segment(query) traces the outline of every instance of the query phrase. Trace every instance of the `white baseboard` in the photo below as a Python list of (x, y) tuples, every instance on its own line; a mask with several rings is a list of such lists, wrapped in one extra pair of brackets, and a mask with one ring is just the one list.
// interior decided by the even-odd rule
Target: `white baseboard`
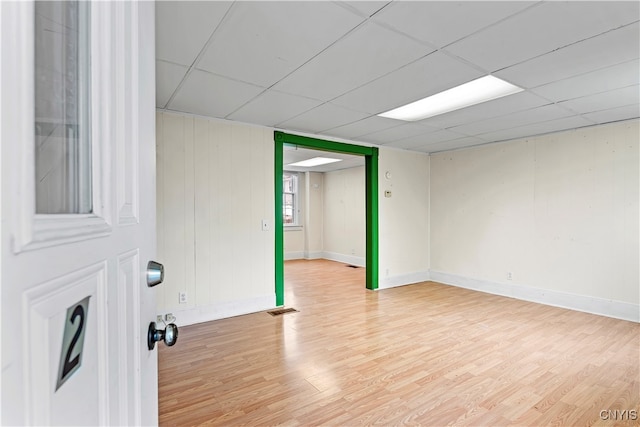
[(329, 260), (336, 261), (361, 267), (366, 267), (366, 263), (365, 258), (351, 255), (348, 255), (331, 252), (322, 252), (322, 258)]
[(295, 252), (286, 252), (284, 255), (284, 259), (285, 261), (292, 260), (304, 259), (305, 258), (304, 253), (303, 251), (299, 251)]
[(319, 251), (321, 252), (304, 252), (304, 259), (310, 260), (315, 259), (322, 259), (323, 257), (323, 252)]
[(379, 289), (384, 289), (401, 286), (427, 281), (431, 280), (429, 271), (421, 271), (412, 273), (388, 277), (382, 278), (379, 279)]
[(454, 286), (527, 301), (600, 315), (640, 323), (640, 305), (595, 297), (569, 293), (514, 284), (506, 284), (470, 278), (453, 274), (430, 270), (430, 277), (432, 281)]
[[(182, 326), (200, 323), (246, 314), (269, 310), (275, 308), (275, 294), (240, 300), (219, 303), (207, 306), (197, 307), (181, 310), (168, 310), (167, 313), (171, 313), (176, 317), (175, 325)], [(164, 315), (166, 313), (158, 313)]]

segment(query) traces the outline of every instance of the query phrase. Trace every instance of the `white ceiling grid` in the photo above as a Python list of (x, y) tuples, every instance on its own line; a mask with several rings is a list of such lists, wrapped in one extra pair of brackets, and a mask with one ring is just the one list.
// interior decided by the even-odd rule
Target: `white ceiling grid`
[[(194, 2), (165, 1), (156, 3), (157, 108), (276, 127), (283, 130), (304, 132), (423, 152), (435, 152), (640, 117), (640, 1), (494, 1), (441, 2), (437, 1), (281, 1)], [(491, 73), (525, 89), (524, 92), (412, 123), (376, 117), (380, 113)]]

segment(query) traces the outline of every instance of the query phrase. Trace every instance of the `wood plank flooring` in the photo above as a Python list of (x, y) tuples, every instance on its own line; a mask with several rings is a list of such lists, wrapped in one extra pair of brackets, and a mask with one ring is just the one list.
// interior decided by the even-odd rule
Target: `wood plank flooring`
[(159, 346), (159, 419), (161, 425), (239, 425), (266, 426), (279, 424), (291, 426), (422, 425), (489, 426), (516, 425), (523, 426), (564, 425), (587, 426), (640, 425), (640, 324), (475, 292), (430, 282), (378, 291), (367, 291), (364, 286), (364, 269), (324, 260), (302, 261), (285, 262), (285, 304), (300, 311), (274, 317), (264, 312), (180, 328), (180, 338), (175, 347)]

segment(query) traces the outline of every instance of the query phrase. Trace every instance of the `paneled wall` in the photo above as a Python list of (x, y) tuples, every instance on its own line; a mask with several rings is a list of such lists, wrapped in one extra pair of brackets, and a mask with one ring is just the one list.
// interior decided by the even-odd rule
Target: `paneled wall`
[(469, 149), (435, 154), (431, 160), (431, 265), (433, 279), (476, 289), (638, 321), (639, 282), (639, 126), (636, 120)]
[[(274, 275), (274, 191), (273, 132), (268, 129), (185, 115), (161, 112), (157, 116), (157, 148), (158, 260), (166, 266), (166, 282), (158, 287), (158, 313), (175, 313), (179, 324), (188, 324), (271, 308), (275, 306)], [(179, 303), (179, 292), (187, 292), (187, 303)], [(262, 231), (262, 219), (267, 219), (268, 230)]]
[(365, 167), (358, 167), (324, 173), (323, 210), (323, 257), (361, 266), (365, 266), (366, 244), (365, 175)]
[[(381, 147), (379, 159), (379, 237), (379, 275), (381, 288), (413, 283), (429, 280), (430, 257), (429, 246), (430, 237), (429, 230), (429, 219), (430, 157), (424, 154)], [(390, 197), (385, 197), (385, 191), (391, 191)]]
[(324, 201), (324, 174), (316, 172), (305, 172), (305, 223), (306, 227), (304, 231), (304, 258), (316, 258), (320, 257), (324, 247), (323, 236), (323, 229), (324, 223), (323, 219)]

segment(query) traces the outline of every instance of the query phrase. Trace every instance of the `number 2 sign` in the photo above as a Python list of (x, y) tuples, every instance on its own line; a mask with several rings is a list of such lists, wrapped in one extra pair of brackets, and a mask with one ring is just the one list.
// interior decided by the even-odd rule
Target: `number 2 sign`
[(61, 387), (72, 374), (80, 368), (82, 361), (83, 348), (90, 295), (67, 309), (65, 320), (60, 361), (57, 380), (56, 391)]

